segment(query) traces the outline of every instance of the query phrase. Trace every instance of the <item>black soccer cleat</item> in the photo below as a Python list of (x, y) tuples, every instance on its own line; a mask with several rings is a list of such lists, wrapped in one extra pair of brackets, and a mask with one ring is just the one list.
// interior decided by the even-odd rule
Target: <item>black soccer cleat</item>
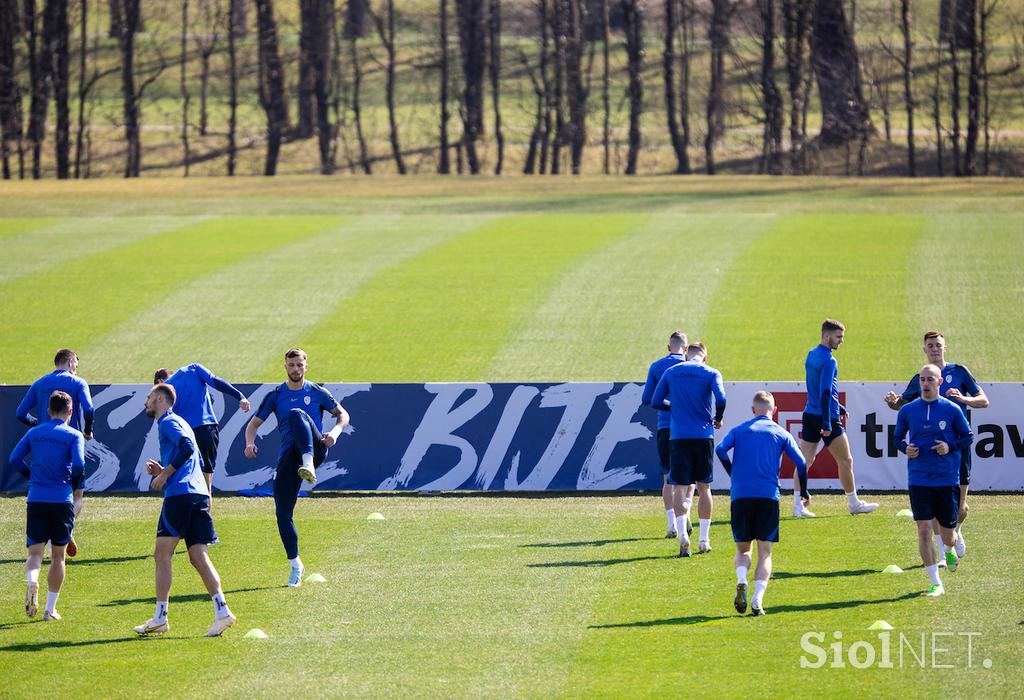
[(676, 531), (674, 530), (668, 530), (665, 536), (665, 539), (672, 539), (677, 537), (678, 535)]
[(686, 532), (688, 536), (692, 533), (693, 529), (692, 523), (687, 518), (686, 523)]
[(691, 555), (690, 545), (687, 541), (687, 543), (681, 543), (679, 552), (678, 557), (681, 558), (689, 558)]
[(736, 595), (734, 601), (734, 605), (737, 612), (741, 614), (745, 613), (747, 609), (747, 582), (742, 582), (737, 584), (736, 591)]

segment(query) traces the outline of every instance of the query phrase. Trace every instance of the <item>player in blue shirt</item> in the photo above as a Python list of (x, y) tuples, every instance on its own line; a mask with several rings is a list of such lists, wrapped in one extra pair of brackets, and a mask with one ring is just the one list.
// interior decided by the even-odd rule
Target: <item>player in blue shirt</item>
[[(943, 376), (940, 393), (944, 397), (960, 405), (969, 424), (971, 419), (970, 409), (984, 409), (990, 405), (989, 399), (968, 368), (963, 365), (945, 362), (946, 343), (941, 332), (932, 329), (924, 334), (924, 351), (929, 363), (938, 367)], [(958, 557), (965, 556), (966, 546), (962, 533), (963, 522), (967, 519), (969, 508), (967, 503), (972, 459), (972, 449), (960, 450), (960, 497), (955, 549)], [(914, 375), (901, 395), (889, 391), (885, 397), (886, 404), (895, 410), (921, 396), (919, 375)], [(933, 523), (933, 533), (937, 549), (941, 552), (941, 542), (937, 523)], [(945, 564), (940, 557), (940, 567)]]
[[(304, 380), (308, 365), (306, 352), (298, 348), (290, 348), (285, 355), (285, 368), (288, 379), (265, 396), (259, 408), (247, 425), (245, 433), (246, 444), (245, 455), (251, 459), (256, 457), (258, 450), (255, 441), (258, 429), (273, 413), (276, 417), (281, 444), (274, 481), (275, 510), (279, 532), (291, 569), (288, 586), (297, 587), (301, 585), (304, 567), (299, 556), (298, 535), (293, 516), (302, 480), (312, 485), (316, 483), (315, 469), (322, 464), (330, 447), (334, 445), (349, 422), (349, 415), (323, 386)], [(322, 413), (326, 411), (335, 417), (337, 423), (328, 433), (323, 433)]]
[(238, 400), (242, 411), (247, 413), (250, 409), (250, 403), (240, 391), (228, 382), (213, 374), (201, 364), (193, 363), (180, 368), (172, 374), (167, 368), (158, 369), (154, 375), (154, 384), (166, 382), (174, 387), (176, 394), (175, 413), (184, 418), (193, 430), (202, 460), (202, 469), (212, 501), (213, 488), (212, 481), (219, 443), (219, 428), (209, 391), (211, 387)]
[[(832, 352), (841, 346), (845, 337), (845, 326), (837, 320), (827, 319), (822, 323), (820, 343), (808, 353), (805, 363), (805, 369), (807, 400), (802, 419), (800, 448), (809, 470), (813, 464), (818, 448), (818, 442), (822, 441), (837, 462), (839, 470), (839, 478), (848, 500), (848, 510), (851, 515), (873, 512), (879, 505), (862, 501), (857, 494), (852, 455), (840, 416), (846, 415), (846, 408), (839, 403), (838, 378), (838, 366)], [(797, 479), (794, 475), (794, 496), (793, 517), (815, 517), (798, 493)]]
[(43, 621), (62, 619), (55, 607), (65, 576), (65, 550), (71, 539), (76, 516), (82, 507), (84, 472), (84, 436), (68, 425), (73, 409), (73, 400), (67, 392), (54, 391), (47, 400), (49, 420), (30, 429), (16, 445), (10, 456), (10, 464), (29, 481), (27, 500), (26, 541), (28, 552), (26, 563), (27, 586), (25, 609), (28, 617), (34, 617), (38, 610), (39, 575), (47, 541), (51, 543), (51, 564), (47, 575), (48, 591)]
[[(689, 486), (674, 487), (668, 480), (669, 464), (670, 417), (668, 411), (658, 411), (656, 441), (659, 460), (663, 475), (663, 486), (662, 493), (668, 528), (666, 539), (677, 538), (677, 527), (685, 527), (688, 533), (693, 529), (688, 517), (683, 524), (681, 513), (692, 504), (693, 487)], [(669, 354), (653, 362), (650, 366), (642, 395), (642, 404), (650, 406), (654, 391), (661, 377), (666, 369), (685, 360), (685, 349), (688, 343), (686, 334), (681, 331), (675, 331), (669, 337), (667, 348)], [(680, 515), (676, 515), (677, 505)], [(688, 498), (690, 503), (683, 504)]]
[(907, 455), (909, 497), (918, 532), (919, 548), (923, 563), (933, 584), (926, 595), (933, 597), (942, 595), (944, 591), (938, 572), (938, 565), (932, 542), (932, 519), (938, 521), (947, 568), (953, 572), (957, 568), (958, 558), (954, 550), (958, 511), (960, 458), (957, 452), (970, 448), (974, 436), (959, 405), (939, 395), (944, 375), (936, 365), (924, 365), (919, 374), (921, 397), (899, 409), (893, 439), (899, 450)]
[[(670, 465), (669, 482), (677, 486), (688, 486), (696, 483), (699, 494), (698, 511), (700, 531), (698, 553), (711, 552), (709, 537), (713, 505), (710, 487), (713, 467), (714, 429), (721, 427), (726, 404), (726, 398), (721, 374), (715, 369), (706, 366), (707, 350), (702, 343), (687, 345), (686, 360), (665, 370), (651, 398), (651, 406), (670, 413)], [(689, 557), (691, 552), (689, 535), (677, 526), (680, 543), (680, 557)], [(689, 521), (689, 506), (683, 502), (684, 520)]]
[[(747, 609), (747, 574), (751, 563), (752, 541), (758, 542), (758, 562), (755, 574), (755, 591), (751, 604), (751, 611), (754, 616), (764, 614), (763, 599), (772, 571), (772, 543), (779, 541), (779, 506), (780, 490), (779, 477), (782, 455), (786, 453), (795, 464), (802, 497), (808, 497), (806, 463), (793, 436), (771, 418), (776, 410), (774, 396), (766, 391), (758, 391), (753, 398), (752, 411), (755, 417), (732, 429), (716, 449), (716, 453), (731, 478), (731, 525), (737, 549), (735, 564), (738, 582), (734, 602), (736, 610), (742, 614)], [(728, 458), (731, 450), (734, 459)]]
[[(49, 399), (54, 391), (63, 391), (72, 397), (73, 407), (69, 425), (83, 433), (86, 440), (92, 440), (94, 413), (91, 395), (88, 383), (76, 374), (80, 359), (75, 352), (67, 348), (61, 348), (54, 356), (54, 371), (39, 378), (31, 386), (16, 410), (16, 419), (31, 428), (41, 422), (37, 417), (46, 412)], [(67, 545), (66, 553), (68, 557), (75, 557), (79, 549), (73, 536)]]
[(164, 491), (164, 498), (156, 533), (155, 566), (156, 607), (153, 618), (133, 629), (140, 635), (159, 634), (169, 631), (168, 614), (169, 594), (172, 582), (172, 560), (176, 546), (181, 539), (185, 540), (190, 562), (199, 574), (214, 604), (215, 619), (206, 637), (219, 636), (237, 621), (228, 607), (222, 591), (220, 578), (208, 555), (208, 545), (217, 542), (217, 537), (210, 511), (208, 490), (201, 471), (200, 456), (193, 431), (186, 421), (172, 411), (176, 399), (174, 387), (162, 382), (152, 388), (146, 398), (145, 409), (148, 416), (156, 420), (160, 451), (160, 461), (149, 459), (146, 466), (149, 474), (154, 477), (150, 488)]

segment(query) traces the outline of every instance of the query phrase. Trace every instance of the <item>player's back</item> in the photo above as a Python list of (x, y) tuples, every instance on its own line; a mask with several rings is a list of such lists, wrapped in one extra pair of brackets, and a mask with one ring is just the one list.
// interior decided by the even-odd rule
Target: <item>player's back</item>
[[(805, 375), (807, 400), (804, 412), (819, 415), (824, 415), (827, 408), (833, 417), (838, 417), (838, 410), (837, 363), (830, 349), (820, 343), (809, 351), (805, 360)], [(829, 406), (829, 396), (833, 399), (835, 406)]]
[(672, 439), (708, 438), (713, 436), (714, 401), (716, 397), (724, 401), (724, 393), (720, 372), (700, 362), (686, 361), (673, 366), (666, 370), (661, 380), (667, 383), (670, 407)]
[(212, 375), (202, 365), (194, 363), (180, 368), (167, 379), (166, 383), (174, 387), (176, 394), (173, 410), (192, 427), (215, 424), (217, 420), (213, 408), (212, 401), (207, 386), (207, 377)]
[(735, 428), (730, 432), (733, 445), (733, 458), (731, 494), (732, 499), (757, 497), (779, 499), (779, 472), (782, 454), (792, 441), (791, 450), (798, 451), (794, 440), (782, 427), (766, 416), (758, 416)]
[(63, 421), (54, 419), (41, 424), (31, 429), (25, 436), (30, 450), (30, 472), (28, 500), (44, 502), (72, 502), (72, 482), (76, 468), (80, 471), (84, 462), (84, 438), (79, 431), (67, 425)]
[(70, 395), (74, 402), (70, 423), (72, 427), (78, 430), (82, 430), (85, 412), (92, 410), (91, 401), (88, 395), (88, 386), (84, 379), (66, 370), (55, 370), (36, 380), (29, 389), (32, 397), (30, 410), (34, 412), (40, 424), (44, 423), (48, 420), (47, 409), (50, 397), (54, 391), (62, 391)]
[[(643, 404), (650, 406), (655, 388), (666, 370), (685, 360), (683, 353), (672, 353), (655, 361), (651, 364), (643, 391), (641, 400)], [(659, 430), (670, 427), (670, 417), (668, 411), (658, 411), (658, 419), (657, 426)]]
[(164, 488), (164, 497), (187, 494), (209, 494), (201, 468), (201, 457), (193, 430), (183, 418), (172, 411), (168, 411), (158, 420), (158, 432), (162, 465), (167, 467), (179, 450), (183, 439), (188, 441), (192, 449), (191, 455), (169, 477)]

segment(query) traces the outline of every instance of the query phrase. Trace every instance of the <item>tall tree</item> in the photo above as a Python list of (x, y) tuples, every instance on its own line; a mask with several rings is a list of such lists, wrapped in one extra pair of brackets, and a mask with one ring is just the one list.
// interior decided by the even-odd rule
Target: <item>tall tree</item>
[(712, 0), (712, 12), (709, 24), (709, 49), (710, 65), (708, 95), (705, 114), (706, 118), (706, 130), (704, 147), (705, 153), (705, 167), (707, 174), (712, 175), (716, 172), (714, 146), (724, 133), (725, 91), (725, 57), (730, 47), (729, 26), (733, 10), (730, 0)]
[(782, 174), (782, 160), (783, 104), (781, 94), (775, 79), (775, 25), (776, 17), (774, 0), (757, 0), (761, 17), (762, 40), (761, 89), (764, 123), (762, 159), (762, 170), (770, 174)]
[(968, 125), (965, 143), (964, 162), (964, 174), (968, 176), (978, 175), (977, 149), (981, 120), (980, 108), (981, 104), (981, 53), (979, 45), (977, 27), (978, 8), (976, 0), (968, 0), (967, 4), (970, 13), (962, 19), (969, 25), (962, 30), (967, 37), (969, 56), (967, 110)]
[(480, 174), (480, 160), (477, 150), (477, 143), (484, 133), (484, 79), (486, 63), (485, 5), (479, 0), (455, 0), (459, 33), (464, 85), (462, 96), (463, 137), (462, 141), (471, 174)]
[(51, 63), (46, 67), (53, 87), (56, 112), (55, 150), (56, 162), (56, 174), (59, 179), (68, 179), (70, 175), (70, 108), (69, 95), (70, 73), (70, 29), (68, 17), (68, 0), (47, 0), (44, 12), (44, 39), (49, 45), (46, 53)]
[(677, 110), (676, 79), (675, 70), (677, 61), (676, 40), (680, 33), (679, 0), (664, 0), (664, 17), (665, 21), (663, 59), (663, 74), (666, 117), (671, 143), (676, 159), (676, 174), (686, 174), (689, 170), (689, 166), (687, 150), (682, 137)]
[(489, 0), (488, 26), (489, 40), (489, 74), (491, 85), (492, 105), (494, 117), (494, 132), (497, 149), (497, 156), (494, 173), (500, 176), (503, 168), (505, 144), (500, 107), (501, 35), (501, 0)]
[(628, 90), (630, 107), (627, 161), (625, 175), (636, 175), (637, 165), (641, 143), (641, 132), (640, 125), (643, 108), (643, 97), (642, 74), (643, 67), (642, 14), (638, 0), (621, 0), (625, 21), (625, 39), (629, 80)]
[(16, 62), (15, 41), (19, 33), (20, 26), (17, 0), (0, 0), (0, 135), (0, 160), (2, 160), (2, 177), (9, 180), (12, 176), (12, 170), (10, 165), (11, 145), (18, 144), (17, 149), (21, 151), (22, 131), (21, 115), (19, 107), (21, 99), (16, 74)]
[(184, 176), (189, 177), (191, 157), (189, 135), (189, 121), (190, 95), (187, 80), (188, 46), (189, 12), (189, 0), (182, 0), (181, 30), (180, 37), (180, 70), (179, 85), (182, 98), (182, 120), (181, 137), (183, 149), (183, 158)]
[(584, 25), (584, 8), (582, 0), (565, 0), (563, 8), (566, 19), (565, 25), (566, 93), (568, 108), (568, 138), (570, 149), (571, 172), (575, 175), (580, 174), (583, 150), (586, 142), (586, 112), (587, 90), (583, 77)]
[(229, 4), (229, 33), (233, 34), (236, 39), (245, 38), (248, 34), (248, 9), (249, 5), (247, 0), (228, 0)]
[(950, 105), (951, 127), (950, 139), (953, 174), (958, 177), (963, 175), (961, 152), (961, 124), (960, 120), (961, 102), (961, 75), (959, 45), (955, 32), (949, 32), (947, 39), (947, 47), (950, 59)]
[[(200, 59), (200, 75), (199, 116), (198, 131), (201, 136), (206, 136), (208, 128), (208, 92), (211, 58), (218, 48), (221, 36), (221, 24), (231, 20), (230, 8), (225, 18), (219, 0), (199, 0), (198, 7), (201, 14), (200, 24), (202, 31), (192, 32), (192, 37)], [(227, 26), (227, 32), (231, 33), (231, 27)]]
[(237, 150), (237, 119), (238, 97), (238, 64), (236, 40), (245, 34), (239, 34), (236, 19), (240, 13), (237, 6), (245, 5), (247, 0), (229, 0), (229, 15), (231, 19), (231, 26), (228, 32), (229, 90), (228, 140), (227, 153), (227, 176), (235, 176)]
[(398, 173), (402, 175), (407, 173), (402, 154), (399, 136), (395, 97), (395, 80), (397, 60), (397, 53), (394, 0), (386, 0), (384, 4), (384, 17), (374, 13), (373, 17), (378, 33), (387, 54), (385, 95), (389, 122), (389, 139), (393, 156)]
[(29, 111), (28, 138), (32, 152), (32, 178), (37, 179), (42, 177), (41, 166), (42, 145), (46, 131), (45, 126), (51, 86), (51, 77), (48, 68), (52, 57), (48, 54), (49, 44), (40, 30), (40, 21), (34, 0), (25, 0), (23, 19), (26, 37), (26, 45), (31, 95)]
[(782, 0), (787, 87), (790, 98), (790, 167), (793, 173), (806, 173), (806, 156), (805, 131), (802, 127), (807, 101), (809, 82), (806, 77), (808, 44), (812, 6), (811, 0)]
[(141, 102), (146, 89), (153, 84), (166, 68), (168, 64), (159, 48), (154, 47), (154, 57), (148, 64), (145, 70), (140, 71), (140, 76), (136, 76), (135, 53), (135, 40), (140, 28), (140, 0), (118, 0), (116, 4), (119, 12), (117, 19), (118, 27), (118, 43), (121, 56), (120, 68), (121, 76), (122, 107), (126, 152), (124, 177), (128, 178), (139, 177), (141, 167)]
[(314, 128), (316, 68), (314, 55), (318, 41), (317, 32), (321, 29), (318, 25), (318, 9), (319, 0), (299, 0), (300, 31), (299, 36), (299, 75), (297, 95), (297, 119), (294, 136), (304, 139), (309, 138), (314, 134)]
[(602, 135), (603, 155), (603, 164), (602, 173), (610, 175), (610, 114), (611, 110), (610, 103), (610, 21), (609, 0), (600, 0), (601, 33), (602, 49), (602, 99), (603, 121)]
[(449, 0), (439, 0), (439, 21), (440, 63), (439, 112), (439, 151), (438, 174), (450, 174), (451, 168), (450, 162), (448, 124), (450, 120), (449, 97), (450, 65), (448, 30), (448, 8)]
[(901, 62), (904, 90), (904, 101), (907, 118), (907, 145), (908, 175), (915, 178), (917, 173), (914, 131), (914, 112), (915, 104), (913, 94), (913, 40), (910, 11), (910, 0), (900, 0), (900, 23), (903, 42), (903, 50)]
[(812, 59), (816, 74), (822, 112), (822, 126), (819, 138), (824, 145), (841, 145), (860, 140), (873, 131), (863, 91), (858, 52), (844, 12), (843, 0), (816, 0), (814, 18)]
[(331, 106), (332, 66), (333, 53), (332, 44), (334, 38), (335, 12), (334, 0), (316, 0), (315, 13), (317, 20), (317, 30), (313, 33), (314, 49), (312, 53), (314, 69), (314, 95), (316, 107), (316, 123), (320, 156), (321, 174), (331, 174), (334, 170), (334, 128), (330, 122)]
[(284, 73), (278, 48), (277, 33), (277, 24), (274, 14), (273, 0), (256, 0), (259, 46), (260, 103), (266, 115), (268, 136), (264, 175), (273, 176), (276, 172), (277, 162), (285, 130), (288, 126), (288, 110), (284, 87)]

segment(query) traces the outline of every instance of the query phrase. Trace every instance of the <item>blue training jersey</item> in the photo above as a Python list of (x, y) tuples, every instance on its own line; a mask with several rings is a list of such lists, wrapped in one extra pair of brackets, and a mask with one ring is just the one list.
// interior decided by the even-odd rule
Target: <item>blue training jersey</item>
[[(69, 425), (82, 432), (87, 432), (86, 427), (91, 429), (94, 411), (91, 395), (88, 384), (84, 379), (66, 370), (56, 370), (35, 380), (16, 410), (17, 419), (26, 424), (44, 423), (49, 420), (48, 413), (49, 399), (54, 391), (64, 391), (72, 397), (73, 405)], [(34, 414), (35, 421), (31, 418), (29, 414)]]
[[(686, 360), (682, 353), (671, 353), (653, 363), (651, 363), (642, 395), (642, 404), (651, 406), (651, 401), (655, 389), (663, 374), (668, 368)], [(670, 417), (668, 411), (658, 411), (657, 424), (658, 430), (670, 428)]]
[[(838, 420), (840, 416), (838, 382), (838, 366), (830, 348), (820, 343), (808, 353), (805, 362), (805, 371), (807, 400), (804, 412), (811, 414), (818, 415), (831, 420)], [(822, 427), (827, 427), (830, 423), (824, 423)]]
[(669, 398), (670, 428), (670, 439), (686, 439), (713, 438), (714, 432), (713, 421), (724, 414), (726, 399), (722, 377), (718, 371), (696, 360), (687, 360), (665, 370), (655, 389), (650, 404), (656, 408), (664, 406), (665, 399)]
[(201, 364), (193, 363), (177, 370), (165, 382), (174, 387), (176, 394), (173, 410), (193, 428), (205, 425), (214, 425), (218, 422), (214, 410), (208, 387), (212, 387), (239, 400), (244, 398), (243, 394), (228, 382), (214, 375)]
[(29, 480), (27, 502), (56, 503), (73, 503), (73, 489), (83, 488), (85, 455), (85, 442), (83, 434), (58, 419), (52, 419), (29, 430), (16, 445), (10, 456), (11, 465)]
[(767, 416), (759, 416), (731, 429), (715, 451), (723, 461), (727, 461), (729, 451), (733, 451), (731, 478), (731, 500), (746, 498), (766, 498), (778, 501), (780, 497), (779, 475), (782, 455), (786, 453), (795, 464), (799, 473), (806, 474), (806, 463), (795, 440), (791, 434)]
[[(956, 389), (966, 396), (974, 396), (981, 392), (981, 388), (968, 368), (954, 363), (947, 363), (942, 370), (943, 381), (939, 392), (944, 398), (951, 389)], [(902, 398), (908, 403), (921, 396), (919, 374), (915, 374), (902, 394)], [(954, 401), (967, 414), (969, 409), (964, 405)]]
[(318, 430), (323, 431), (322, 415), (324, 411), (329, 412), (340, 406), (329, 391), (320, 385), (306, 380), (302, 387), (296, 390), (289, 389), (287, 383), (282, 383), (265, 396), (256, 414), (261, 421), (265, 421), (272, 412), (276, 415), (281, 444), (279, 459), (293, 446), (294, 440), (288, 415), (293, 408), (298, 408), (306, 412), (312, 419)]
[[(191, 448), (191, 453), (166, 481), (163, 492), (165, 498), (180, 495), (191, 494), (210, 495), (201, 468), (201, 458), (192, 429), (184, 419), (172, 411), (168, 411), (157, 421), (161, 462), (164, 467), (171, 466), (179, 455), (179, 450)], [(187, 446), (182, 444), (183, 441), (188, 442)]]
[[(899, 409), (893, 440), (904, 454), (909, 443), (919, 448), (919, 457), (907, 459), (908, 475), (908, 484), (914, 486), (950, 486), (959, 484), (960, 450), (969, 449), (973, 439), (973, 434), (964, 414), (959, 405), (940, 396), (933, 401), (926, 401), (922, 398), (917, 399)], [(950, 453), (941, 456), (932, 449), (938, 440), (944, 442), (950, 446)]]

